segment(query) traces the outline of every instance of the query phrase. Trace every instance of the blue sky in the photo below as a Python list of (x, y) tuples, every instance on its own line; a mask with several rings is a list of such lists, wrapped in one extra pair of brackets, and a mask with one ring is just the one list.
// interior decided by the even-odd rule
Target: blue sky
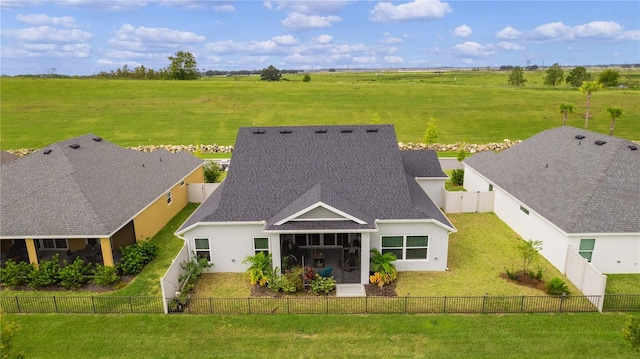
[(556, 62), (563, 66), (640, 63), (640, 1), (449, 1), (427, 0), (401, 1), (272, 1), (111, 0), (1, 0), (1, 73), (6, 75), (47, 73), (54, 69), (58, 74), (89, 75), (120, 68), (126, 64), (131, 68), (141, 65), (159, 70), (169, 64), (167, 57), (180, 50), (193, 53), (201, 70), (257, 70), (273, 65), (281, 69), (310, 69), (464, 67), (550, 65)]

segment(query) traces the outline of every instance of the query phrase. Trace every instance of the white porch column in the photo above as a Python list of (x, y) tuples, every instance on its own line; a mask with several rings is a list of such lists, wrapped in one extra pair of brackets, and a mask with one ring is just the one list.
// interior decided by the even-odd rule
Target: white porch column
[(370, 242), (370, 233), (368, 232), (361, 233), (361, 284), (369, 284), (370, 259), (370, 251), (371, 247)]
[(270, 252), (272, 255), (272, 268), (275, 270), (279, 266), (282, 270), (281, 265), (281, 256), (280, 235), (278, 234), (273, 234), (269, 236), (269, 244)]

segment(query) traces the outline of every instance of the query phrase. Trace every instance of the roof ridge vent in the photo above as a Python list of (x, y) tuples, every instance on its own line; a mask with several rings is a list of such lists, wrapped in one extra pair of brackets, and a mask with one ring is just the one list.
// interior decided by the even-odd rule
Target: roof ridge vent
[(327, 130), (325, 129), (318, 129), (320, 130), (315, 130), (315, 133), (320, 134), (328, 133), (327, 132)]
[(637, 146), (633, 145), (628, 145), (628, 147), (631, 151), (635, 151), (637, 150)]
[(605, 142), (607, 141), (597, 140), (596, 140), (595, 143), (596, 145), (601, 146), (607, 143)]
[(264, 134), (265, 132), (265, 130), (262, 130), (259, 129), (251, 131), (254, 133), (252, 134)]
[(51, 153), (52, 151), (52, 149), (45, 149), (43, 152), (43, 154), (47, 155)]
[(280, 133), (283, 134), (290, 134), (293, 132), (290, 130), (286, 130), (287, 129), (283, 130), (280, 130)]
[(93, 138), (93, 141), (97, 142), (101, 142), (102, 140), (102, 138), (98, 136), (97, 136)]
[(583, 135), (577, 135), (573, 138), (580, 140), (584, 139), (586, 137)]
[(77, 149), (80, 148), (80, 144), (76, 143), (72, 144), (68, 146), (73, 149)]
[(369, 128), (371, 129), (367, 129), (366, 132), (367, 133), (377, 133), (378, 131), (378, 129), (374, 128)]
[(351, 129), (344, 129), (339, 132), (343, 133), (351, 133), (354, 131)]

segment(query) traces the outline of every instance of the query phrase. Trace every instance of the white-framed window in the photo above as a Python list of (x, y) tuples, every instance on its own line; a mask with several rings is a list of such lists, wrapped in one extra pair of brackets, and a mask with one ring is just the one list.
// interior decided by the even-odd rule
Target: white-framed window
[(269, 254), (269, 238), (263, 237), (255, 237), (254, 239), (253, 237), (254, 254), (256, 254), (260, 252), (264, 252), (265, 254)]
[(592, 258), (593, 251), (595, 246), (595, 239), (591, 238), (589, 239), (581, 239), (580, 241), (579, 250), (579, 254), (589, 262), (591, 262)]
[(68, 249), (68, 244), (66, 239), (39, 239), (37, 243), (38, 243), (38, 245), (39, 249), (50, 250), (64, 250)]
[(172, 203), (172, 195), (171, 191), (169, 191), (166, 193), (166, 197), (167, 203), (168, 205)]
[(423, 260), (428, 258), (428, 249), (429, 235), (407, 235), (405, 236), (382, 236), (382, 253), (391, 253), (395, 254), (398, 260)]
[(205, 258), (209, 261), (211, 261), (210, 250), (210, 246), (209, 239), (207, 238), (195, 238), (194, 240), (195, 244), (195, 248), (196, 254), (199, 257)]

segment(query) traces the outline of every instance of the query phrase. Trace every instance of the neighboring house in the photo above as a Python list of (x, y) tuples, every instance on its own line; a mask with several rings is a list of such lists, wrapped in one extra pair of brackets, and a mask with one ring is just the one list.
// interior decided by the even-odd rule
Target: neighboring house
[(203, 182), (203, 161), (185, 152), (174, 154), (164, 150), (147, 153), (122, 148), (91, 134), (82, 136), (53, 144), (29, 155), (2, 166), (0, 188), (0, 248), (3, 262), (8, 259), (29, 261), (36, 264), (43, 259), (50, 259), (56, 253), (60, 253), (60, 259), (72, 260), (76, 257), (106, 265), (114, 265), (120, 255), (119, 248), (153, 236), (175, 215), (187, 204), (186, 182)]
[[(176, 233), (185, 240), (190, 251), (207, 258), (214, 264), (213, 272), (244, 272), (249, 266), (242, 260), (261, 251), (272, 253), (274, 268), (302, 265), (333, 269), (332, 273), (338, 282), (369, 283), (370, 249), (375, 248), (383, 252), (394, 252), (398, 258), (395, 265), (399, 271), (420, 270), (444, 271), (447, 267), (448, 237), (455, 228), (417, 181), (416, 177), (444, 177), (435, 153), (431, 151), (419, 151), (407, 156), (400, 153), (393, 125), (365, 125), (359, 126), (263, 127), (241, 128), (238, 134), (228, 175), (219, 187), (209, 196)], [(425, 164), (433, 168), (419, 168)]]
[(603, 273), (640, 273), (640, 152), (635, 144), (627, 140), (572, 127), (566, 126), (544, 131), (507, 150), (498, 153), (482, 152), (464, 160), (465, 170), (464, 186), (469, 191), (495, 191), (494, 212), (524, 239), (541, 240), (543, 244), (541, 254), (560, 270), (564, 272), (568, 246), (573, 247), (596, 268)]

